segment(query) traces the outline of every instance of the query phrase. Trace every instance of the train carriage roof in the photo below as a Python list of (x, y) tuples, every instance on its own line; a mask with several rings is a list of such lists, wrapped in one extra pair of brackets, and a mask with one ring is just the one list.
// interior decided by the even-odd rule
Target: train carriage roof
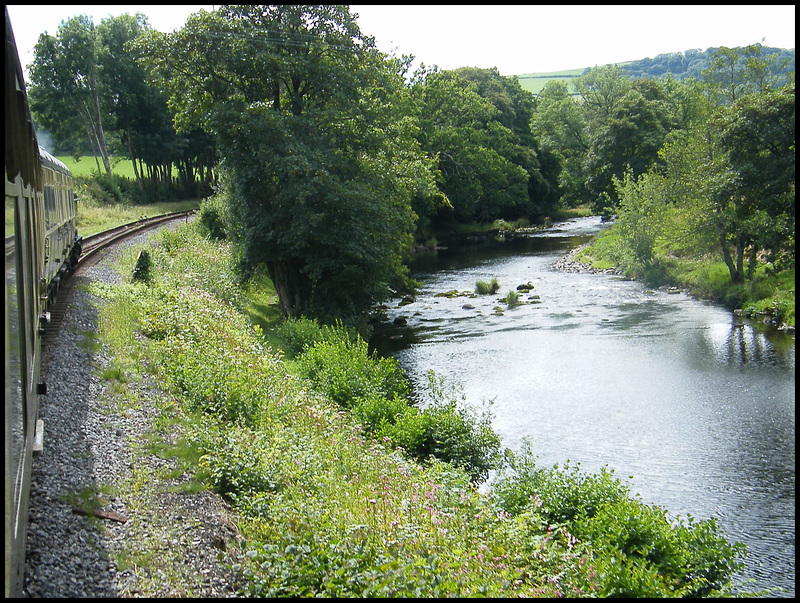
[(37, 141), (25, 92), (25, 84), (12, 28), (6, 7), (5, 66), (5, 159), (7, 180), (13, 182), (19, 174), (27, 185), (32, 185), (38, 188), (40, 164)]
[(52, 169), (59, 172), (71, 175), (70, 171), (65, 164), (45, 150), (40, 144), (38, 148), (41, 161), (43, 167)]

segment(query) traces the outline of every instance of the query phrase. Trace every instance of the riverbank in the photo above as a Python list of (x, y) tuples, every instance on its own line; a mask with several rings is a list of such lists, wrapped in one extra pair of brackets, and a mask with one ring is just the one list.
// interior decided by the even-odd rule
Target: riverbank
[(696, 298), (716, 302), (732, 311), (736, 317), (749, 319), (793, 336), (795, 332), (795, 287), (794, 268), (778, 272), (770, 265), (762, 262), (751, 280), (743, 285), (731, 284), (727, 269), (722, 262), (703, 258), (660, 257), (654, 263), (654, 267), (645, 273), (636, 267), (622, 265), (614, 248), (615, 238), (612, 227), (591, 241), (568, 252), (553, 265), (556, 269), (569, 272), (615, 274), (637, 280), (643, 280), (656, 287), (665, 287), (674, 291), (684, 291)]
[[(724, 541), (714, 525), (671, 526), (660, 510), (635, 501), (623, 484), (610, 476), (538, 468), (530, 457), (515, 456), (515, 470), (496, 482), (494, 495), (481, 494), (463, 470), (434, 458), (419, 463), (384, 439), (375, 439), (353, 408), (380, 413), (398, 403), (373, 393), (360, 401), (333, 402), (312, 379), (299, 379), (282, 353), (268, 346), (262, 334), (242, 313), (245, 293), (231, 280), (228, 246), (194, 233), (189, 225), (148, 244), (154, 263), (152, 283), (91, 284), (98, 318), (97, 334), (83, 346), (102, 345), (107, 359), (97, 376), (108, 395), (103, 424), (126, 450), (145, 451), (171, 463), (155, 472), (142, 471), (136, 454), (118, 469), (121, 479), (102, 477), (90, 487), (128, 520), (121, 529), (128, 537), (122, 552), (109, 547), (96, 556), (126, 569), (125, 584), (105, 582), (106, 591), (143, 596), (212, 591), (210, 596), (226, 596), (234, 588), (244, 596), (540, 596), (589, 595), (665, 596), (681, 592), (703, 595), (717, 589), (727, 591), (740, 549)], [(207, 543), (224, 554), (210, 554), (214, 577), (230, 576), (227, 584), (186, 583), (187, 575), (172, 568), (191, 566), (192, 529), (185, 539), (163, 529), (150, 508), (140, 508), (142, 490), (181, 500), (210, 491), (232, 504), (233, 531)], [(625, 543), (614, 540), (631, 509), (646, 517), (654, 542), (669, 542), (662, 565), (627, 551)], [(351, 384), (352, 361), (344, 353), (316, 355), (342, 388)], [(142, 434), (124, 421), (142, 404), (138, 391), (158, 391), (158, 402)], [(78, 514), (78, 532), (97, 542), (106, 541), (110, 527)], [(464, 434), (444, 430), (430, 445), (433, 452), (444, 443), (466, 451)], [(120, 260), (119, 274), (130, 275), (136, 258), (135, 248)], [(100, 449), (85, 450), (88, 464), (101, 468), (107, 463)], [(438, 382), (445, 403), (442, 414), (463, 412)], [(629, 572), (618, 572), (634, 555), (639, 579), (631, 586)], [(189, 507), (179, 521), (201, 526), (205, 520)], [(716, 568), (713, 583), (698, 579), (707, 563), (710, 558)], [(362, 368), (376, 384), (387, 375), (366, 365)], [(81, 580), (104, 580), (108, 577), (81, 571)], [(414, 413), (424, 434), (426, 415)], [(82, 506), (108, 504), (91, 497)], [(574, 522), (578, 510), (594, 509)], [(92, 585), (79, 592), (98, 592)]]
[[(793, 531), (793, 440), (794, 402), (793, 339), (745, 321), (741, 325), (721, 304), (704, 302), (667, 286), (652, 286), (620, 274), (591, 274), (600, 270), (575, 266), (583, 275), (556, 271), (552, 265), (608, 227), (595, 217), (555, 224), (553, 229), (530, 236), (452, 244), (447, 251), (416, 259), (411, 271), (422, 284), (413, 304), (392, 306), (374, 338), (375, 348), (398, 359), (417, 384), (429, 369), (463, 386), (464, 396), (474, 404), (492, 400), (493, 422), (505, 445), (515, 450), (529, 437), (543, 467), (572, 460), (595, 472), (607, 464), (631, 479), (637, 493), (681, 516), (714, 517), (731, 537), (753, 547), (743, 579), (756, 579), (759, 587), (792, 585), (793, 567), (780, 560)], [(518, 283), (533, 283), (538, 302), (508, 308), (499, 298)], [(438, 296), (443, 291), (473, 292), (479, 282), (494, 279), (501, 285), (497, 293), (467, 300)], [(408, 316), (408, 327), (393, 327), (392, 318)], [(760, 474), (772, 484), (769, 492), (762, 491)], [(503, 316), (492, 311), (501, 304)]]

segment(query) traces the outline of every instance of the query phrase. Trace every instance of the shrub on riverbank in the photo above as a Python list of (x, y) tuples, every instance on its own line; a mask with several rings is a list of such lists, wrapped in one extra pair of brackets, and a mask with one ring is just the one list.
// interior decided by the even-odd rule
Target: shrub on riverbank
[[(368, 356), (363, 342), (334, 328), (297, 322), (301, 334), (290, 335), (296, 359), (288, 365), (241, 313), (241, 292), (235, 294), (225, 244), (194, 236), (191, 225), (161, 238), (152, 248), (153, 278), (150, 286), (134, 283), (96, 292), (111, 301), (103, 309), (103, 332), (133, 378), (143, 365), (175, 400), (159, 421), (166, 441), (168, 421), (181, 422), (185, 441), (201, 462), (188, 470), (236, 505), (244, 543), (228, 553), (246, 582), (243, 596), (491, 597), (631, 595), (706, 593), (666, 579), (683, 571), (655, 565), (641, 555), (638, 546), (615, 536), (640, 529), (640, 516), (656, 526), (652, 542), (670, 541), (671, 528), (636, 501), (626, 502), (626, 491), (609, 476), (581, 478), (576, 472), (537, 472), (535, 465), (509, 461), (494, 488), (496, 496), (481, 494), (476, 487), (499, 445), (487, 414), (473, 414), (435, 377), (429, 384), (431, 404), (423, 410), (406, 403), (407, 390), (397, 366)], [(726, 586), (731, 574), (730, 556), (711, 525), (676, 551), (719, 565), (720, 575), (711, 586)], [(122, 272), (129, 275), (136, 255), (132, 254)], [(620, 585), (625, 575), (636, 578), (631, 584)], [(592, 518), (578, 510), (593, 509)], [(622, 521), (613, 514), (625, 510)]]
[(744, 545), (730, 545), (720, 533), (714, 520), (671, 523), (666, 517), (667, 511), (656, 506), (647, 505), (631, 495), (629, 487), (604, 468), (596, 475), (588, 475), (567, 463), (562, 469), (538, 467), (527, 444), (520, 456), (509, 456), (505, 476), (496, 484), (495, 493), (499, 506), (513, 515), (517, 515), (529, 509), (537, 509), (545, 525), (562, 525), (572, 537), (590, 547), (595, 568), (603, 576), (599, 596), (644, 597), (666, 597), (677, 596), (700, 597), (724, 593), (731, 575), (742, 567), (738, 559), (744, 552)]

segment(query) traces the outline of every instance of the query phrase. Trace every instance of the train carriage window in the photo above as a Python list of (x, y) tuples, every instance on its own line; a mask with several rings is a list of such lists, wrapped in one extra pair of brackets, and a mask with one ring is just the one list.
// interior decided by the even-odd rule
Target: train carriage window
[[(6, 369), (6, 430), (7, 435), (6, 454), (11, 456), (6, 460), (19, 476), (24, 448), (24, 409), (25, 341), (22, 336), (24, 316), (20, 312), (20, 300), (24, 286), (22, 272), (19, 234), (24, 231), (19, 227), (21, 217), (17, 211), (17, 198), (6, 196), (6, 214), (11, 213), (12, 223), (7, 225), (6, 234), (15, 243), (15, 252), (6, 254), (6, 283), (5, 287), (6, 301), (5, 347)], [(17, 500), (21, 479), (17, 477), (14, 482), (14, 500)]]
[(54, 190), (52, 186), (46, 185), (44, 190), (45, 212), (45, 224), (48, 230), (55, 221), (55, 217), (54, 213), (55, 209), (55, 205)]

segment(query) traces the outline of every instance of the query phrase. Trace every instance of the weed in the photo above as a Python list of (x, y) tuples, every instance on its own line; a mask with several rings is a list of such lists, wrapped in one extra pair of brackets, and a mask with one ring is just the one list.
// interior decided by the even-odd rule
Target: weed
[(476, 282), (476, 293), (481, 295), (494, 294), (501, 288), (496, 278), (494, 278), (489, 282), (480, 280)]

